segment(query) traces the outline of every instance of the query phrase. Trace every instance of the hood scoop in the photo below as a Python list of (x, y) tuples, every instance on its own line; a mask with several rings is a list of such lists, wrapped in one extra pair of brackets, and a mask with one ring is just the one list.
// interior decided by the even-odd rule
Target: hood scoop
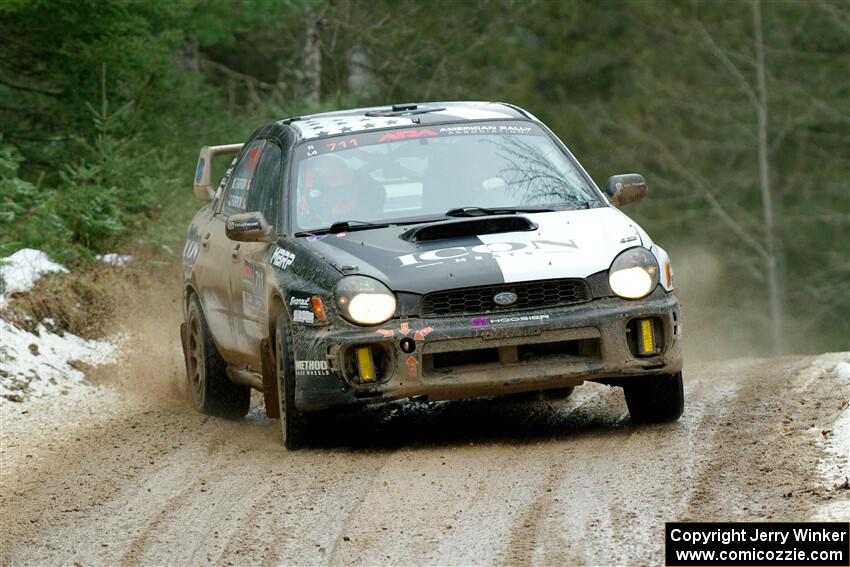
[(420, 242), (509, 232), (533, 231), (538, 229), (538, 225), (525, 217), (519, 216), (499, 216), (438, 223), (419, 226), (401, 234), (399, 238), (411, 242)]

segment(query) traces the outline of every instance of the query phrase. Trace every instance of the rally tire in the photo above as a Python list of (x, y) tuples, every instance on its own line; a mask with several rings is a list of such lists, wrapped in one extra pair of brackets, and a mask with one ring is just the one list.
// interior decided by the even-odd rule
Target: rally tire
[(675, 421), (682, 415), (684, 407), (684, 401), (682, 372), (671, 375), (657, 375), (638, 378), (630, 378), (623, 388), (627, 405), (633, 422), (638, 423), (657, 423)]
[(275, 365), (278, 388), (278, 398), (280, 410), (280, 417), (283, 445), (289, 450), (296, 450), (303, 447), (305, 441), (306, 417), (298, 411), (295, 404), (295, 360), (290, 333), (285, 314), (281, 314), (278, 318), (276, 326), (275, 349)]
[(572, 394), (574, 390), (574, 387), (565, 387), (563, 388), (556, 388), (544, 390), (541, 393), (541, 397), (545, 400), (563, 400), (569, 398)]
[(567, 387), (563, 388), (555, 388), (544, 390), (534, 390), (509, 394), (502, 396), (503, 399), (516, 402), (545, 401), (551, 401), (565, 399), (571, 395), (574, 389), (573, 387)]
[(241, 419), (249, 412), (251, 390), (250, 387), (233, 383), (228, 379), (226, 371), (227, 366), (217, 350), (197, 297), (193, 295), (190, 300), (187, 312), (186, 324), (187, 374), (189, 388), (194, 406), (201, 412), (210, 415), (230, 419)]

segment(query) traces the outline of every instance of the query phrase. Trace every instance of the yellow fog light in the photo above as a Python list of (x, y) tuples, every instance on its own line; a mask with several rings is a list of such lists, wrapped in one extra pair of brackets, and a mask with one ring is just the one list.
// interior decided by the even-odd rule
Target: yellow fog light
[(651, 319), (641, 319), (637, 327), (638, 333), (637, 342), (638, 354), (643, 356), (656, 354), (657, 350), (653, 327), (653, 323)]
[(375, 380), (376, 376), (374, 364), (371, 351), (368, 347), (359, 347), (355, 349), (359, 375), (361, 382), (370, 382)]

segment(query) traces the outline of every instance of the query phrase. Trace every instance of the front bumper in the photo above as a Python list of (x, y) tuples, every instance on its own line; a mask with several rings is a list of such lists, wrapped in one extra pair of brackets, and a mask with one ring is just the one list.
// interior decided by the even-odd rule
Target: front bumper
[[(586, 380), (614, 380), (650, 374), (672, 374), (682, 370), (681, 315), (676, 296), (659, 288), (646, 299), (634, 301), (613, 298), (599, 299), (573, 306), (481, 316), (394, 319), (377, 328), (356, 327), (341, 321), (326, 327), (294, 326), (293, 335), (296, 357), (296, 405), (305, 412), (337, 406), (416, 397), (438, 400), (485, 396), (579, 385)], [(634, 322), (642, 319), (652, 319), (657, 354), (639, 356), (635, 349)], [(378, 377), (371, 382), (359, 383), (354, 348), (368, 346), (377, 360)]]

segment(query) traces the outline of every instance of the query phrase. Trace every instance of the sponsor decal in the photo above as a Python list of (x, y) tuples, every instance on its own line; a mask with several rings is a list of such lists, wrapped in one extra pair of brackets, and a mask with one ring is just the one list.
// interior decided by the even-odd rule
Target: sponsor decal
[(246, 314), (253, 318), (260, 319), (265, 312), (265, 302), (264, 298), (265, 288), (265, 273), (262, 267), (247, 260), (243, 263), (242, 295), (243, 309)]
[(417, 374), (418, 361), (416, 357), (412, 354), (407, 357), (406, 362), (407, 374), (408, 378), (415, 378)]
[(228, 193), (227, 205), (232, 208), (239, 209), (244, 209), (247, 202), (247, 198), (250, 191), (250, 178), (244, 177), (237, 178), (234, 178)]
[(545, 320), (549, 319), (549, 314), (543, 314), (541, 315), (533, 315), (513, 316), (494, 318), (490, 318), (490, 324), (499, 324), (534, 321)]
[[(403, 321), (400, 325), (399, 333), (404, 337), (408, 336), (413, 331), (414, 340), (420, 341), (425, 339), (425, 337), (433, 331), (433, 327), (427, 327), (417, 330), (412, 330), (408, 321)], [(391, 330), (389, 335), (382, 333), (385, 336), (391, 337), (395, 335)], [(376, 331), (380, 333), (382, 331)]]
[(260, 149), (254, 146), (249, 152), (247, 166), (248, 172), (252, 172), (256, 169), (260, 155)]
[(297, 376), (318, 375), (323, 375), (328, 373), (328, 362), (325, 360), (295, 360), (295, 371)]
[(296, 309), (293, 313), (293, 321), (296, 322), (313, 324), (315, 320), (314, 312), (307, 310)]
[(292, 264), (295, 258), (295, 254), (287, 250), (278, 247), (272, 255), (270, 262), (272, 265), (284, 271), (288, 266)]
[(431, 129), (421, 129), (419, 130), (404, 130), (392, 132), (388, 132), (381, 137), (378, 141), (378, 143), (382, 143), (390, 141), (396, 141), (408, 139), (413, 139), (425, 137), (435, 137), (439, 135)]
[(375, 333), (379, 334), (386, 338), (390, 338), (394, 337), (395, 333), (395, 331), (391, 329), (380, 329), (375, 331)]
[(244, 280), (251, 284), (252, 287), (257, 290), (263, 290), (265, 287), (264, 279), (265, 273), (261, 266), (257, 265), (250, 261), (246, 260), (243, 268)]
[(197, 258), (199, 251), (200, 234), (195, 225), (191, 225), (187, 234), (187, 239), (183, 249), (184, 267), (186, 268), (187, 272), (191, 270)]
[(309, 298), (301, 298), (292, 296), (290, 300), (290, 306), (305, 307), (310, 307), (311, 303)]
[(426, 327), (422, 329), (415, 331), (414, 336), (415, 340), (419, 341), (424, 340), (425, 336), (429, 334), (429, 333), (433, 331), (433, 327)]
[(479, 125), (472, 124), (468, 125), (462, 125), (441, 127), (439, 131), (440, 135), (458, 135), (481, 134), (521, 134), (519, 135), (529, 134), (533, 128), (531, 127), (504, 125)]
[(472, 320), (471, 324), (473, 328), (483, 328), (492, 325), (497, 325), (514, 323), (518, 323), (547, 320), (550, 316), (546, 313), (541, 315), (527, 315), (509, 316), (493, 318), (477, 318)]
[(431, 250), (422, 253), (402, 255), (397, 257), (402, 266), (411, 266), (422, 267), (449, 262), (479, 261), (489, 257), (499, 258), (527, 256), (542, 254), (571, 253), (579, 249), (573, 240), (563, 241), (537, 240), (528, 240), (530, 241), (487, 243), (474, 246), (461, 246)]
[(318, 152), (313, 144), (311, 144), (307, 146), (307, 157), (311, 157), (316, 155), (319, 153)]
[(332, 152), (345, 149), (354, 148), (358, 146), (358, 142), (356, 138), (351, 138), (351, 139), (328, 143), (326, 146), (329, 152)]
[(258, 219), (252, 219), (248, 220), (228, 220), (226, 224), (226, 230), (231, 231), (237, 230), (241, 231), (262, 230), (262, 225)]

